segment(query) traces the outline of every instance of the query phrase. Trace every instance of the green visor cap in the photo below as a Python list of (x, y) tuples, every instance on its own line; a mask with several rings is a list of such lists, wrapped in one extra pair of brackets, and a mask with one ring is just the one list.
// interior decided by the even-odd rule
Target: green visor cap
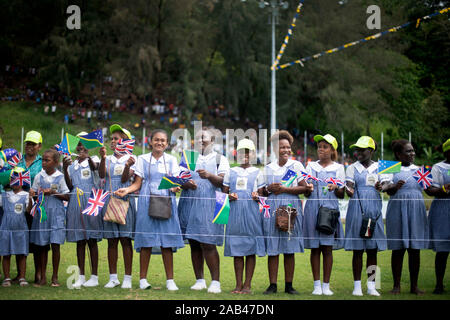
[(110, 126), (110, 130), (111, 134), (117, 131), (121, 131), (121, 132), (125, 133), (128, 138), (128, 139), (132, 139), (132, 135), (131, 134), (128, 130), (123, 128), (118, 124), (114, 124)]
[(314, 141), (318, 143), (319, 142), (323, 140), (324, 140), (333, 146), (333, 147), (336, 151), (338, 147), (338, 143), (336, 139), (336, 138), (329, 134), (324, 135), (326, 136), (318, 135), (314, 136)]
[(361, 136), (357, 141), (356, 143), (350, 146), (350, 148), (352, 148), (357, 147), (362, 149), (371, 148), (374, 150), (375, 150), (375, 143), (373, 139), (371, 137), (367, 136)]

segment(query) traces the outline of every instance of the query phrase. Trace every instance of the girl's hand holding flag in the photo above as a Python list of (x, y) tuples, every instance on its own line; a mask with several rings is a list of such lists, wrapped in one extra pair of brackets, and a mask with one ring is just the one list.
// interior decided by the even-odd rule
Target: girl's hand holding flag
[(251, 193), (251, 195), (253, 200), (258, 202), (259, 200), (259, 196), (258, 192), (255, 191)]
[(229, 196), (229, 200), (232, 201), (238, 200), (238, 196), (237, 193), (230, 193)]

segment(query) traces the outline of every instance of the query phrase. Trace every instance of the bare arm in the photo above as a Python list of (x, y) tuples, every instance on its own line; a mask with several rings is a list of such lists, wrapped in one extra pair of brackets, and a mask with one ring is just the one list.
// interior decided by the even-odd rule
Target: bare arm
[(66, 184), (70, 191), (73, 190), (73, 185), (70, 177), (68, 172), (68, 168), (72, 162), (70, 158), (64, 158), (63, 161), (63, 171)]
[(99, 151), (99, 154), (101, 159), (98, 170), (99, 172), (99, 176), (102, 180), (103, 179), (106, 177), (106, 149), (105, 147), (101, 147)]

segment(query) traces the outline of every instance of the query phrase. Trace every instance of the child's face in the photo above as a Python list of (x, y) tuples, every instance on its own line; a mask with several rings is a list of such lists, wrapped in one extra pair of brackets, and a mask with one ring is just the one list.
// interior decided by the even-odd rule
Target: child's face
[(153, 152), (157, 152), (160, 153), (164, 152), (168, 145), (167, 137), (164, 133), (160, 132), (157, 132), (153, 137), (150, 144), (151, 144)]
[(280, 139), (278, 143), (278, 159), (281, 160), (287, 161), (290, 158), (292, 154), (291, 146), (288, 140), (286, 139)]
[(357, 160), (361, 163), (367, 162), (367, 161), (371, 159), (373, 151), (373, 149), (369, 148), (356, 148), (355, 151)]
[(14, 185), (15, 186), (11, 186), (11, 190), (12, 189), (14, 193), (17, 193), (21, 191), (22, 190), (22, 186)]
[(398, 160), (402, 162), (403, 163), (413, 163), (415, 158), (415, 151), (413, 147), (410, 143), (407, 143), (403, 148), (403, 150), (399, 153), (397, 153)]
[(208, 146), (210, 146), (212, 143), (212, 137), (209, 131), (204, 130), (196, 136), (196, 139), (200, 145), (202, 149), (202, 152), (206, 150)]
[(318, 143), (318, 147), (317, 151), (319, 159), (320, 160), (327, 160), (331, 159), (331, 155), (333, 151), (332, 146), (328, 143), (325, 141), (323, 140)]
[(42, 167), (46, 172), (50, 172), (54, 170), (58, 165), (58, 163), (53, 157), (50, 153), (44, 153), (43, 157), (42, 158)]
[(248, 149), (242, 149), (237, 151), (237, 159), (238, 163), (242, 165), (242, 164), (246, 165), (250, 164), (250, 161), (255, 158), (253, 157), (255, 156), (254, 152), (253, 152)]
[(122, 139), (127, 139), (127, 137), (124, 138), (123, 133), (122, 135), (120, 131), (117, 131), (113, 133), (111, 137), (110, 149), (114, 151), (117, 145), (119, 140)]
[(77, 146), (76, 151), (78, 155), (79, 160), (83, 160), (88, 157), (89, 157), (88, 149), (86, 149), (80, 142)]
[(25, 153), (27, 157), (32, 157), (36, 156), (41, 148), (41, 144), (39, 142), (39, 144), (29, 141), (28, 140), (25, 144)]

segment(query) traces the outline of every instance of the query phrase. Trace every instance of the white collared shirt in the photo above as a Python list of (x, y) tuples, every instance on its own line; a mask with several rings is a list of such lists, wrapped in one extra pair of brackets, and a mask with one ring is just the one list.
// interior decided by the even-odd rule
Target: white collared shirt
[(444, 177), (442, 174), (441, 168), (447, 171), (447, 175), (450, 175), (450, 164), (445, 162), (446, 161), (443, 161), (436, 164), (432, 167), (431, 174), (433, 179), (433, 183), (432, 185), (439, 188), (443, 186), (444, 184)]
[(253, 187), (253, 191), (258, 191), (256, 190), (263, 187), (267, 184), (265, 182), (263, 173), (259, 169), (255, 167), (243, 168), (239, 166), (237, 166), (230, 169), (230, 170), (226, 172), (223, 181), (223, 185), (229, 187), (230, 187), (230, 175), (231, 171), (232, 171), (236, 172), (239, 177), (245, 177), (255, 172), (255, 171), (259, 171)]
[[(213, 151), (206, 155), (199, 154), (199, 156), (197, 160), (197, 164), (196, 168), (205, 168), (207, 163), (214, 161), (215, 164), (216, 162), (217, 152)], [(230, 166), (228, 160), (225, 156), (221, 155), (220, 156), (220, 161), (219, 166), (218, 166), (216, 175), (223, 174), (230, 170)]]
[[(44, 181), (52, 185), (56, 178), (63, 175), (59, 170), (56, 170), (52, 175), (48, 175), (43, 168), (36, 176), (33, 183), (32, 189), (36, 191), (37, 192), (41, 187), (40, 180), (41, 176), (44, 180)], [(70, 192), (66, 184), (65, 179), (60, 179), (59, 183), (54, 185), (56, 189), (57, 187), (57, 192), (63, 194), (68, 193)]]
[[(19, 201), (20, 197), (26, 195), (28, 196), (28, 192), (22, 190), (16, 194), (12, 191), (8, 191), (3, 194), (10, 203), (17, 203), (15, 202)], [(0, 207), (2, 207), (2, 195), (0, 192)]]
[(326, 167), (322, 167), (319, 163), (319, 159), (318, 161), (310, 162), (307, 166), (306, 171), (307, 173), (312, 175), (312, 170), (313, 170), (319, 173), (319, 172), (323, 171), (328, 172), (336, 172), (336, 178), (344, 182), (346, 178), (345, 173), (345, 169), (343, 165), (333, 161), (334, 162)]
[(142, 178), (145, 176), (145, 168), (144, 164), (145, 162), (153, 164), (157, 164), (158, 172), (160, 173), (167, 174), (171, 176), (179, 176), (180, 170), (177, 159), (175, 156), (165, 153), (158, 159), (152, 157), (152, 153), (146, 153), (148, 154), (141, 155), (137, 157), (137, 161), (131, 168), (135, 173), (137, 175)]
[(354, 183), (354, 176), (355, 168), (358, 172), (359, 173), (366, 172), (369, 174), (376, 174), (378, 169), (378, 164), (377, 162), (373, 162), (368, 168), (366, 168), (358, 161), (349, 166), (346, 171), (346, 181), (348, 181)]

